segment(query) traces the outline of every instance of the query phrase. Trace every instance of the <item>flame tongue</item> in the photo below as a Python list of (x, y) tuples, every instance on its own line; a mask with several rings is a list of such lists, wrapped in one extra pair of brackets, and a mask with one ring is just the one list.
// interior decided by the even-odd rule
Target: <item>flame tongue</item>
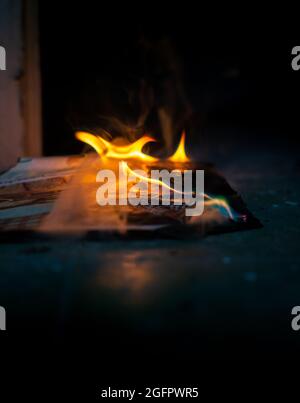
[(153, 157), (142, 152), (143, 148), (147, 143), (157, 141), (153, 138), (145, 135), (133, 143), (124, 145), (117, 145), (102, 138), (86, 132), (76, 132), (75, 136), (79, 140), (89, 145), (94, 148), (97, 153), (102, 157), (121, 160), (136, 159), (146, 162), (154, 162), (158, 160), (157, 158)]
[(101, 156), (104, 155), (106, 149), (104, 141), (100, 141), (100, 138), (95, 136), (95, 135), (85, 132), (81, 132), (81, 131), (75, 133), (75, 137), (79, 140), (89, 145), (94, 148), (97, 153)]
[(185, 131), (183, 131), (181, 137), (178, 147), (174, 154), (170, 157), (168, 159), (169, 161), (183, 163), (191, 161), (189, 160), (191, 159), (187, 157), (185, 150)]
[[(156, 141), (155, 139), (149, 136), (145, 135), (133, 143), (123, 145), (119, 145), (114, 142), (110, 142), (100, 137), (87, 132), (80, 131), (75, 134), (77, 139), (93, 147), (99, 156), (113, 159), (122, 160), (134, 159), (149, 163), (158, 161), (158, 159), (147, 154), (142, 151), (143, 148), (147, 143)], [(185, 148), (185, 133), (183, 130), (178, 147), (174, 154), (168, 158), (168, 161), (179, 163), (185, 163), (190, 161), (190, 158), (186, 155)]]

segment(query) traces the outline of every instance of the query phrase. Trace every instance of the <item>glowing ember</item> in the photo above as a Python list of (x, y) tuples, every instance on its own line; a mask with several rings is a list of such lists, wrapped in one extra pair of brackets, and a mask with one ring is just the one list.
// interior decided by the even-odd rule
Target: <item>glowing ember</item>
[(189, 162), (190, 160), (187, 156), (185, 150), (185, 131), (183, 131), (181, 137), (178, 147), (174, 154), (170, 157), (169, 156), (168, 160), (174, 162), (178, 162), (182, 163)]

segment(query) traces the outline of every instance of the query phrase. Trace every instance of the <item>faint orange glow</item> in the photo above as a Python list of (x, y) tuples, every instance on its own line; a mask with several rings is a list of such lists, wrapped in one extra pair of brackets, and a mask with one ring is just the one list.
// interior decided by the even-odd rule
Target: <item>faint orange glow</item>
[(190, 158), (187, 157), (185, 150), (185, 131), (183, 131), (181, 137), (179, 144), (176, 151), (175, 152), (172, 156), (168, 158), (169, 161), (176, 162), (184, 163), (190, 161)]
[(135, 251), (112, 253), (108, 253), (105, 267), (99, 272), (98, 283), (103, 286), (113, 289), (120, 289), (127, 290), (130, 296), (138, 297), (142, 297), (144, 291), (147, 287), (153, 281), (155, 276), (153, 272), (153, 268), (151, 262), (143, 260), (144, 252)]
[(114, 159), (122, 160), (135, 159), (140, 160), (146, 162), (154, 162), (158, 160), (157, 158), (153, 157), (142, 152), (143, 148), (147, 143), (157, 141), (151, 137), (146, 135), (142, 137), (136, 141), (130, 144), (124, 145), (117, 145), (102, 138), (103, 137), (98, 136), (85, 132), (76, 132), (75, 135), (77, 139), (89, 145), (95, 149), (99, 156)]

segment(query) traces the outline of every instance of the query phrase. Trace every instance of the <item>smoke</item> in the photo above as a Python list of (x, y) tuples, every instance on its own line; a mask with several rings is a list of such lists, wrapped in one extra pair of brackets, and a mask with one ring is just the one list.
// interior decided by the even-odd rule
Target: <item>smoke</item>
[(121, 233), (126, 230), (126, 207), (121, 211), (115, 206), (105, 206), (100, 209), (96, 202), (96, 193), (98, 185), (96, 182), (96, 174), (101, 167), (101, 161), (97, 154), (88, 154), (78, 171), (73, 177), (69, 184), (68, 188), (62, 191), (57, 199), (51, 212), (44, 220), (38, 230), (44, 232), (59, 232), (70, 233), (79, 235), (93, 229), (102, 230), (107, 229), (116, 231)]
[(94, 77), (84, 83), (82, 89), (76, 88), (69, 116), (70, 123), (75, 130), (82, 130), (94, 133), (113, 137), (125, 137), (130, 141), (134, 141), (145, 133), (153, 135), (161, 141), (166, 153), (171, 154), (174, 150), (174, 142), (185, 127), (191, 116), (192, 110), (185, 91), (182, 62), (172, 43), (169, 38), (149, 39), (143, 37), (138, 39), (135, 45), (128, 45), (133, 49), (127, 49), (125, 53), (134, 60), (134, 69), (125, 59), (119, 66), (109, 73), (101, 71)]

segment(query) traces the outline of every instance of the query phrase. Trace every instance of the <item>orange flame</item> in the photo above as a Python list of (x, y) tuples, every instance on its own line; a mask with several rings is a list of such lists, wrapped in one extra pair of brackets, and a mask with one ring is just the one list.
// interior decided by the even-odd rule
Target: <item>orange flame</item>
[(191, 159), (187, 157), (185, 150), (185, 131), (183, 131), (181, 137), (179, 144), (176, 151), (175, 152), (172, 156), (168, 158), (169, 161), (183, 163), (191, 161), (189, 160)]
[(143, 148), (147, 143), (157, 141), (153, 138), (145, 135), (133, 143), (126, 145), (117, 145), (105, 140), (101, 137), (85, 132), (80, 132), (75, 133), (76, 138), (81, 141), (93, 147), (98, 154), (103, 157), (120, 160), (137, 159), (147, 162), (154, 162), (158, 160), (157, 158), (153, 157), (142, 152)]
[[(162, 181), (141, 175), (138, 174), (129, 168), (127, 164), (124, 160), (128, 160), (133, 159), (151, 163), (159, 160), (158, 159), (142, 152), (143, 146), (150, 142), (157, 141), (153, 138), (146, 135), (142, 137), (133, 143), (125, 145), (117, 145), (106, 140), (101, 137), (85, 132), (80, 131), (75, 133), (77, 139), (93, 147), (99, 156), (114, 159), (123, 160), (121, 161), (123, 171), (132, 174), (141, 180), (158, 184), (176, 193), (184, 194), (186, 192), (180, 192), (172, 188)], [(182, 163), (188, 162), (190, 161), (185, 152), (185, 132), (183, 131), (177, 150), (168, 160), (173, 162)], [(205, 202), (205, 206), (218, 206), (224, 208), (231, 219), (234, 219), (233, 214), (226, 200), (219, 198), (214, 198), (204, 193)]]

